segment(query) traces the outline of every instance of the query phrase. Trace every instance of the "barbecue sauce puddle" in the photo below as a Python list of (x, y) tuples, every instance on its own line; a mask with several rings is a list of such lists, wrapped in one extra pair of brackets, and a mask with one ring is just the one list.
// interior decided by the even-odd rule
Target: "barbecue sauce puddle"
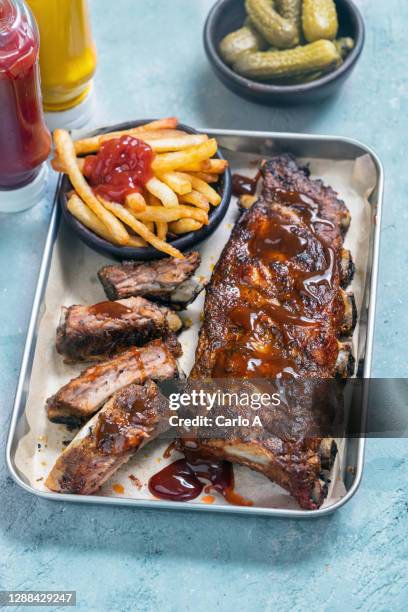
[[(151, 494), (160, 499), (172, 501), (185, 502), (194, 500), (203, 492), (208, 493), (213, 490), (221, 493), (227, 502), (234, 505), (247, 506), (252, 506), (253, 502), (245, 499), (234, 490), (234, 474), (232, 465), (229, 461), (206, 458), (195, 453), (183, 450), (185, 457), (170, 464), (149, 479), (148, 487)], [(173, 443), (163, 455), (167, 457), (175, 446)], [(206, 486), (204, 481), (210, 482)]]

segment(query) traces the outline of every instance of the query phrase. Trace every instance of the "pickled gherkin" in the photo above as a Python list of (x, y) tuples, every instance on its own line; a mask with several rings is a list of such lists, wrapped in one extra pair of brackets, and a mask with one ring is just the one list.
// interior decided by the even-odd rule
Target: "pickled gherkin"
[(266, 48), (267, 46), (262, 38), (254, 28), (249, 25), (246, 25), (240, 29), (225, 36), (220, 44), (219, 50), (222, 57), (226, 63), (232, 65), (243, 53), (259, 51)]
[(341, 62), (341, 58), (337, 49), (333, 42), (326, 40), (320, 40), (303, 46), (299, 46), (293, 49), (282, 51), (272, 51), (249, 53), (241, 56), (234, 64), (234, 70), (243, 76), (263, 80), (269, 80), (296, 77), (304, 75), (306, 76), (314, 72), (325, 71)]
[(303, 32), (305, 37), (308, 42), (313, 42), (322, 39), (335, 40), (338, 30), (338, 20), (336, 8), (334, 0), (303, 0), (303, 9), (302, 18)]
[(334, 41), (334, 43), (339, 53), (343, 59), (345, 58), (354, 47), (354, 40), (350, 37), (343, 37)]
[(287, 19), (295, 24), (297, 28), (299, 37), (300, 38), (302, 31), (302, 27), (301, 23), (302, 19), (302, 0), (276, 0), (276, 8), (280, 15), (286, 19)]
[(245, 5), (248, 16), (253, 24), (266, 41), (271, 45), (280, 48), (291, 48), (298, 44), (300, 40), (298, 29), (295, 23), (281, 16), (274, 8), (272, 0), (246, 0)]
[(251, 21), (249, 17), (247, 17), (244, 23), (244, 26), (246, 26), (250, 28), (259, 38), (262, 42), (259, 50), (268, 50), (270, 51), (275, 50), (279, 50), (279, 48), (277, 47), (271, 46), (259, 33)]

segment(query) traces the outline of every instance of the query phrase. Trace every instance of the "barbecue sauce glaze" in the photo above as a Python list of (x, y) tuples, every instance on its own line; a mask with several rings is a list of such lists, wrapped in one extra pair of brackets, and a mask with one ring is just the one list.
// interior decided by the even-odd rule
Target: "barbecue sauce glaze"
[[(284, 304), (274, 303), (255, 287), (245, 284), (245, 278), (239, 288), (240, 294), (239, 304), (230, 308), (228, 315), (231, 321), (237, 328), (237, 333), (232, 346), (220, 348), (212, 372), (212, 378), (239, 377), (283, 378), (297, 376), (297, 368), (295, 362), (282, 349), (282, 343), (276, 340), (282, 338), (288, 346), (302, 328), (313, 328), (318, 332), (324, 321), (319, 319), (318, 308), (324, 298), (324, 292), (320, 291), (321, 285), (331, 287), (335, 276), (338, 272), (336, 253), (320, 234), (318, 239), (322, 246), (325, 263), (321, 269), (310, 271), (304, 271), (295, 266), (291, 266), (290, 262), (300, 258), (307, 245), (307, 240), (288, 219), (273, 210), (266, 220), (254, 229), (253, 234), (248, 243), (248, 255), (266, 266), (282, 265), (287, 267), (287, 276), (290, 281)], [(317, 239), (315, 228), (316, 224), (322, 224), (333, 228), (332, 222), (319, 216), (319, 204), (305, 194), (277, 189), (273, 195), (274, 201), (295, 211)], [(244, 180), (240, 175), (236, 175), (236, 193), (255, 193), (257, 178)], [(305, 295), (317, 303), (316, 315), (312, 319), (307, 316), (303, 299)], [(337, 315), (341, 317), (344, 311), (344, 304), (339, 302)]]
[(148, 419), (144, 414), (146, 411), (146, 398), (135, 399), (133, 396), (127, 404), (122, 401), (120, 416), (115, 412), (114, 416), (108, 412), (100, 414), (98, 426), (96, 432), (96, 443), (98, 450), (108, 455), (112, 454), (119, 455), (137, 446), (142, 442), (144, 435), (150, 428), (146, 427)]
[(131, 310), (122, 304), (118, 302), (112, 301), (104, 301), (91, 306), (89, 310), (91, 314), (96, 316), (99, 318), (105, 318), (120, 319), (124, 315), (128, 314)]

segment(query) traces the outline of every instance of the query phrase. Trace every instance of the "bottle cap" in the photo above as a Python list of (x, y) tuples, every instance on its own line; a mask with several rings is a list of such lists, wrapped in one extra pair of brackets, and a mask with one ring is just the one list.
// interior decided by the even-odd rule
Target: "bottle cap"
[(70, 130), (80, 128), (90, 121), (94, 113), (94, 92), (93, 85), (91, 85), (89, 92), (82, 102), (70, 109), (63, 111), (45, 113), (45, 118), (48, 128), (52, 131), (58, 128), (64, 128)]
[(0, 212), (9, 213), (16, 213), (30, 208), (39, 203), (44, 198), (47, 183), (48, 167), (44, 162), (38, 174), (32, 182), (22, 187), (16, 189), (0, 190)]

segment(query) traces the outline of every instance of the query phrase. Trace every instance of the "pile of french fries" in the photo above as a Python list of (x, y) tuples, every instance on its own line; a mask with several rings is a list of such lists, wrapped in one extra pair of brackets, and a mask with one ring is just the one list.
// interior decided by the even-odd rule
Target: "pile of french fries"
[[(143, 247), (150, 245), (174, 257), (183, 258), (182, 253), (166, 241), (169, 235), (178, 235), (197, 230), (208, 224), (208, 216), (212, 206), (218, 206), (222, 198), (210, 184), (217, 183), (228, 164), (225, 160), (213, 159), (217, 151), (217, 141), (203, 134), (189, 134), (177, 128), (178, 122), (177, 118), (167, 118), (130, 129), (74, 141), (66, 130), (58, 129), (54, 131), (55, 157), (52, 161), (53, 168), (68, 175), (75, 191), (70, 194), (67, 207), (71, 214), (93, 232), (111, 243), (122, 246)], [(104, 141), (125, 135), (131, 135), (149, 144), (156, 154), (152, 164), (153, 176), (145, 185), (142, 193), (132, 193), (126, 197), (124, 205), (109, 201), (95, 194), (83, 174), (85, 156), (96, 154)]]

